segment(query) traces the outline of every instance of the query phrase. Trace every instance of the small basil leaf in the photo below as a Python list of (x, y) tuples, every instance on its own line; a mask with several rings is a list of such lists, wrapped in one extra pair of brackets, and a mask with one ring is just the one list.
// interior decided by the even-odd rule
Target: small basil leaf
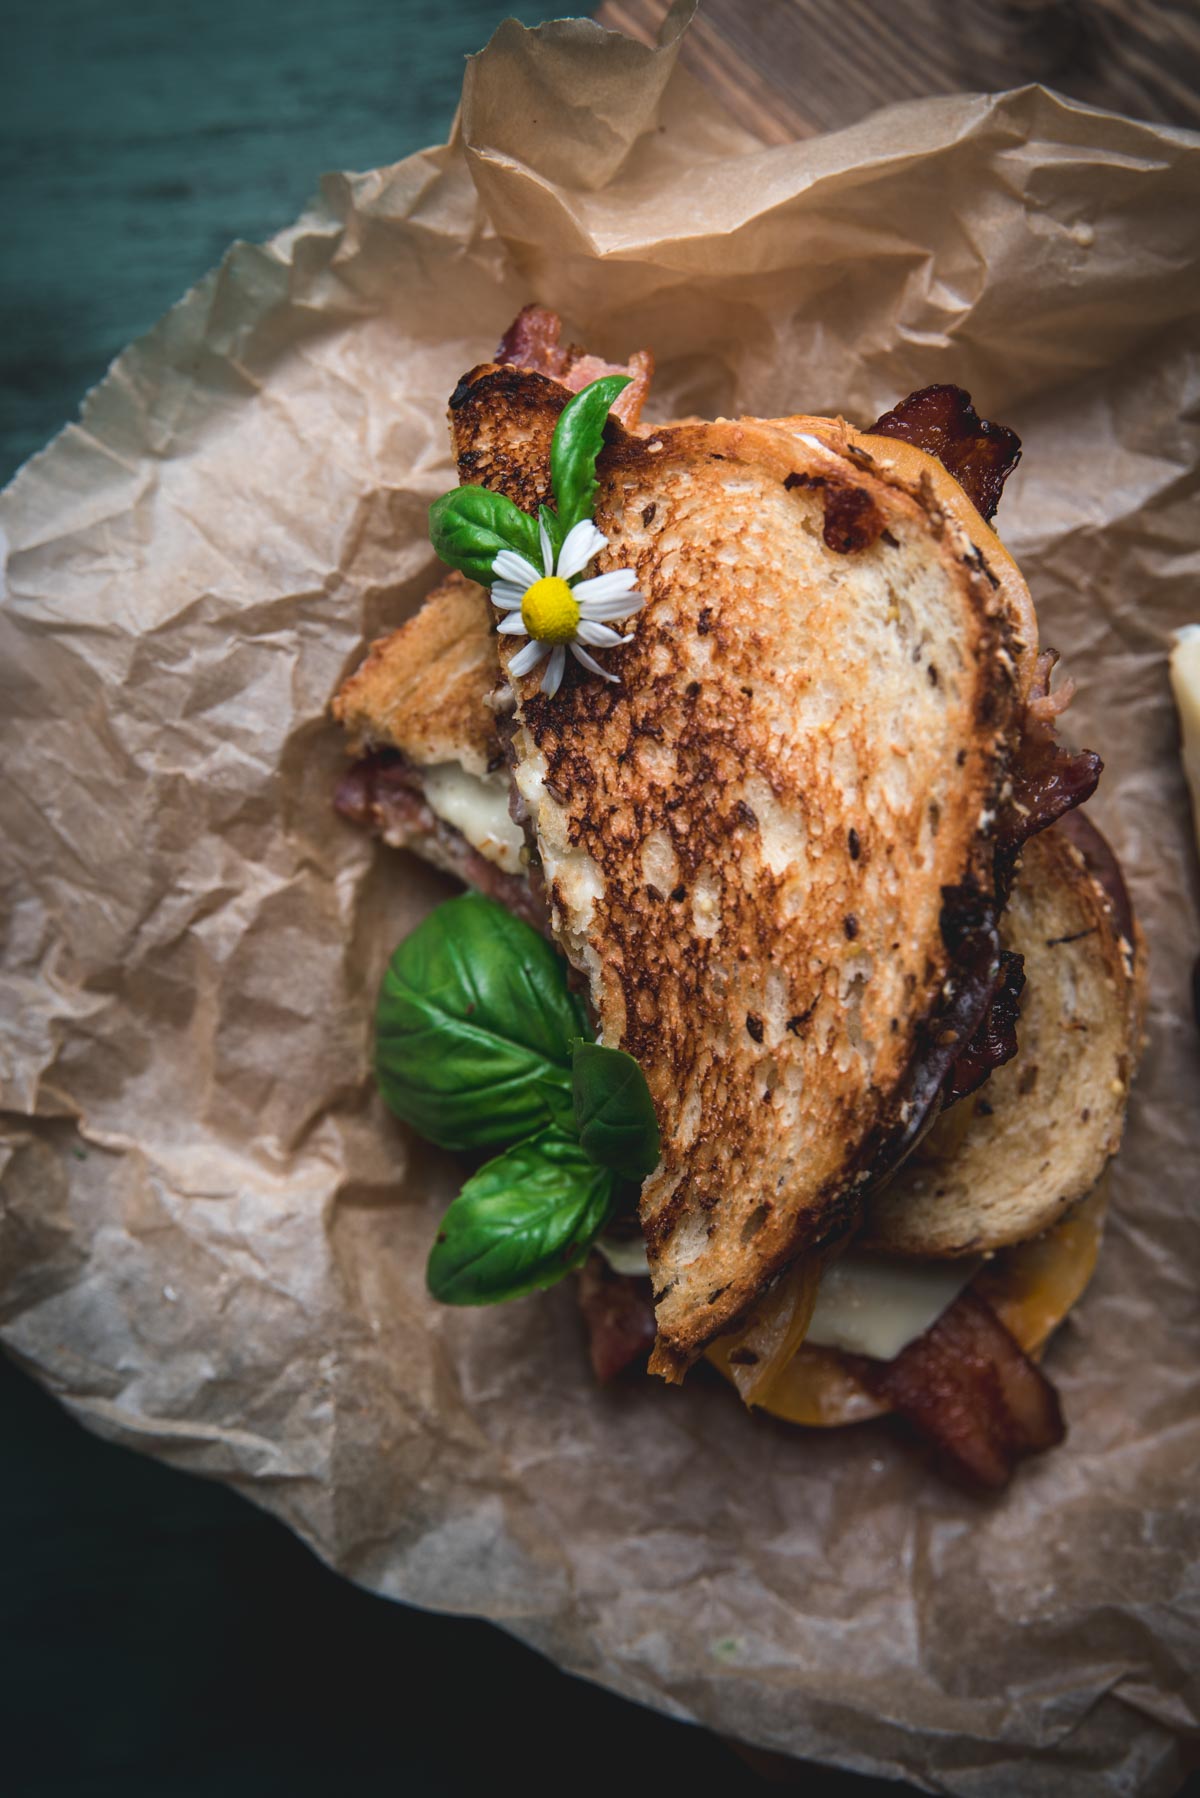
[(494, 581), (493, 564), (497, 555), (506, 548), (524, 555), (538, 571), (542, 565), (537, 522), (506, 497), (478, 486), (464, 486), (442, 496), (429, 509), (430, 538), (435, 552), (445, 562), (481, 585), (490, 587)]
[(581, 1146), (591, 1160), (628, 1180), (642, 1182), (657, 1164), (660, 1156), (660, 1134), (652, 1099), (639, 1063), (626, 1053), (584, 1041), (573, 1047), (573, 1089), (575, 1122)]
[(596, 481), (595, 464), (603, 444), (604, 429), (612, 403), (629, 383), (631, 377), (614, 375), (601, 378), (585, 387), (569, 402), (560, 415), (552, 439), (550, 461), (552, 482), (559, 524), (564, 537), (575, 524), (592, 516)]
[(613, 1176), (587, 1159), (577, 1143), (563, 1131), (550, 1128), (492, 1159), (468, 1181), (446, 1214), (427, 1265), (427, 1287), (434, 1298), (446, 1304), (473, 1305), (505, 1301), (554, 1284), (581, 1261), (610, 1216)]
[(536, 931), (481, 894), (469, 893), (440, 905), (397, 949), (383, 978), (376, 1013), (376, 1074), (381, 1094), (389, 1108), (426, 1138), (448, 1149), (468, 1150), (510, 1144), (551, 1123), (572, 1127), (570, 1043), (588, 1028), (581, 1002), (567, 990), (566, 963)]

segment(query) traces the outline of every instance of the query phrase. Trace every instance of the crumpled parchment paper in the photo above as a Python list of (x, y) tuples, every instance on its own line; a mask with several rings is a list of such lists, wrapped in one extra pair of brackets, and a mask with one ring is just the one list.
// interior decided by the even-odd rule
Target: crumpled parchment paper
[[(3, 1342), (93, 1430), (245, 1490), (354, 1580), (410, 1603), (487, 1616), (568, 1667), (631, 1697), (759, 1745), (972, 1794), (1168, 1793), (1197, 1710), (1199, 1066), (1187, 981), (1199, 937), (1196, 869), (1165, 672), (1169, 630), (1197, 615), (1200, 138), (1090, 111), (1039, 90), (905, 104), (827, 138), (765, 151), (719, 114), (663, 48), (655, 52), (577, 20), (527, 32), (510, 21), (469, 67), (453, 142), (385, 170), (328, 177), (314, 209), (264, 247), (241, 245), (110, 371), (73, 426), (21, 472), (2, 501), (8, 553), (2, 632), (4, 898), (0, 1312)], [(648, 344), (659, 358), (655, 414), (838, 411), (863, 424), (917, 385), (956, 380), (1025, 439), (999, 522), (1029, 576), (1045, 632), (1081, 684), (1069, 729), (1108, 763), (1094, 813), (1120, 849), (1152, 948), (1150, 1040), (1115, 1178), (1110, 1234), (1095, 1283), (1048, 1357), (1070, 1420), (1070, 1439), (990, 1503), (949, 1490), (883, 1425), (821, 1435), (747, 1416), (714, 1377), (594, 1389), (570, 1291), (475, 1313), (437, 1309), (423, 1294), (424, 1256), (458, 1170), (384, 1114), (369, 1077), (373, 992), (389, 951), (449, 884), (338, 821), (329, 800), (343, 752), (324, 708), (369, 639), (407, 616), (431, 580), (426, 504), (453, 482), (443, 411), (452, 387), (531, 297), (562, 310), (574, 335), (609, 357)]]

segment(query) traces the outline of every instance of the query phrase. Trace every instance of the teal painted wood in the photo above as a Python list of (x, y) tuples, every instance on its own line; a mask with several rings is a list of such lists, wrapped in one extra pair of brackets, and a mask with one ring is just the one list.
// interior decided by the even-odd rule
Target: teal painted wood
[(271, 0), (41, 0), (37, 5), (4, 8), (4, 98), (0, 126), (0, 482), (76, 413), (81, 398), (115, 356), (211, 267), (234, 238), (262, 239), (295, 217), (328, 169), (377, 167), (446, 137), (458, 98), (465, 55), (481, 48), (503, 16), (536, 24), (544, 9), (484, 0)]

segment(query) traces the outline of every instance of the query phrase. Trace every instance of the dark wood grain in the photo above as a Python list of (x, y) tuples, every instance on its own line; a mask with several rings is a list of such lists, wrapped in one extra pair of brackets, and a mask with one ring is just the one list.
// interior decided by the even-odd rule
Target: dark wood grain
[[(681, 60), (743, 124), (769, 143), (781, 143), (849, 125), (890, 102), (961, 91), (992, 91), (1037, 82), (1091, 104), (1161, 123), (1200, 128), (1200, 6), (1153, 0), (704, 0), (682, 46)], [(667, 10), (667, 0), (605, 0), (597, 15), (606, 25), (653, 43)]]

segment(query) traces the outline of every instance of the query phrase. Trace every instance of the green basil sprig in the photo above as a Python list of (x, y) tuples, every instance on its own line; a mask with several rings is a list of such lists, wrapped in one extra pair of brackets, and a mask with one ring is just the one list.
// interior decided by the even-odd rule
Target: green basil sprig
[(553, 435), (550, 456), (551, 478), (558, 518), (564, 537), (575, 524), (592, 516), (593, 504), (597, 483), (595, 465), (603, 444), (603, 432), (612, 404), (629, 383), (630, 377), (614, 375), (601, 378), (585, 387), (569, 402), (560, 415)]
[(490, 587), (494, 580), (493, 567), (496, 556), (506, 548), (522, 554), (538, 569), (542, 564), (537, 522), (506, 497), (479, 486), (467, 485), (444, 495), (430, 507), (429, 521), (431, 542), (439, 558), (482, 586)]
[[(518, 508), (510, 499), (480, 486), (467, 485), (441, 496), (430, 508), (430, 539), (439, 558), (481, 585), (492, 586), (494, 558), (506, 547), (526, 557), (536, 569), (542, 567), (538, 521)], [(555, 560), (571, 527), (591, 516), (597, 483), (595, 465), (603, 444), (604, 428), (613, 402), (630, 381), (630, 376), (612, 374), (591, 383), (571, 398), (559, 416), (551, 442), (550, 468), (555, 507), (540, 506), (538, 515), (549, 535)]]
[(626, 1180), (640, 1183), (653, 1171), (660, 1157), (660, 1131), (651, 1097), (639, 1064), (629, 1054), (586, 1041), (575, 1044), (572, 1066), (574, 1117), (581, 1147), (591, 1160)]
[(488, 1162), (464, 1187), (445, 1215), (427, 1266), (427, 1285), (433, 1297), (444, 1303), (477, 1305), (508, 1300), (553, 1284), (578, 1265), (609, 1218), (613, 1202), (612, 1175), (589, 1160), (576, 1140), (561, 1130), (549, 1129), (515, 1146)]
[(479, 1304), (504, 1300), (550, 1284), (577, 1265), (613, 1211), (627, 1205), (658, 1158), (658, 1127), (645, 1079), (633, 1057), (586, 1041), (587, 1014), (568, 986), (566, 964), (539, 934), (494, 902), (472, 892), (439, 906), (398, 948), (383, 979), (376, 1016), (376, 1071), (381, 1094), (391, 1109), (426, 1138), (451, 1149), (504, 1148), (469, 1180), (447, 1214), (429, 1260), (427, 1279), (432, 1295), (446, 1303)]
[(387, 1106), (426, 1138), (447, 1149), (469, 1150), (510, 1144), (554, 1122), (571, 1129), (573, 1111), (570, 1042), (587, 1028), (580, 1000), (568, 991), (561, 959), (539, 933), (478, 893), (468, 893), (440, 905), (397, 949), (384, 976), (376, 1015), (376, 1074)]

